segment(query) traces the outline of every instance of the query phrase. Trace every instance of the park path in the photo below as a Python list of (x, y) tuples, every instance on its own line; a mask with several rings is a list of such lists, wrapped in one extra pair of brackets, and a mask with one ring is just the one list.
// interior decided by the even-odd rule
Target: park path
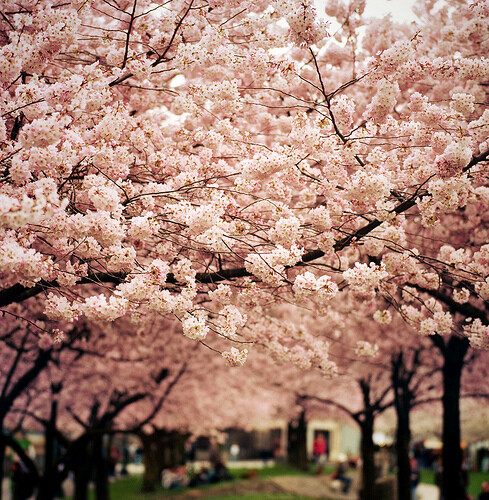
[(439, 490), (437, 486), (425, 484), (419, 484), (418, 488), (417, 493), (419, 497), (419, 500), (439, 500)]
[[(299, 495), (325, 500), (356, 500), (356, 494), (345, 495), (331, 490), (329, 477), (325, 476), (282, 476), (280, 477), (265, 479), (255, 479), (225, 483), (217, 486), (211, 490), (203, 490), (197, 489), (188, 491), (184, 493), (173, 495), (165, 499), (183, 500), (219, 498), (219, 496), (230, 495), (235, 495), (239, 499), (239, 495), (257, 493), (265, 493), (274, 494), (287, 493)], [(439, 496), (437, 487), (432, 485), (420, 484), (418, 488), (419, 496), (419, 500), (438, 500)], [(8, 480), (5, 480), (3, 486), (4, 499), (8, 500), (11, 498)]]
[(328, 484), (330, 482), (327, 477), (291, 476), (283, 476), (274, 478), (262, 479), (252, 479), (240, 481), (235, 481), (214, 486), (213, 488), (208, 490), (204, 489), (192, 490), (177, 494), (167, 497), (176, 500), (210, 499), (214, 498), (217, 499), (222, 496), (236, 496), (238, 499), (240, 495), (257, 493), (280, 494), (286, 494), (286, 493), (327, 500), (356, 500), (356, 495), (346, 495), (332, 492)]
[[(272, 479), (276, 484), (280, 485), (285, 492), (315, 498), (326, 500), (357, 500), (358, 496), (356, 491), (349, 494), (345, 494), (331, 490), (331, 480), (327, 477), (321, 476), (317, 477), (301, 476), (284, 476)], [(437, 486), (420, 484), (418, 488), (418, 492), (419, 500), (439, 500), (439, 492)]]
[[(167, 497), (174, 500), (217, 499), (221, 496), (236, 496), (238, 499), (240, 495), (258, 493), (280, 494), (286, 493), (324, 500), (357, 500), (357, 492), (353, 492), (347, 495), (331, 490), (330, 479), (326, 476), (282, 476), (280, 477), (265, 479), (254, 479), (223, 484), (215, 487), (210, 490), (193, 490)], [(418, 488), (419, 500), (439, 500), (438, 488), (434, 486), (421, 484)]]

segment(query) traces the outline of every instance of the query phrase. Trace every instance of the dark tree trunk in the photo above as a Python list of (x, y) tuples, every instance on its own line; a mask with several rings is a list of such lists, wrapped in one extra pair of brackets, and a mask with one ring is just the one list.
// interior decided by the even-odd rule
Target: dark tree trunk
[(185, 441), (188, 436), (179, 432), (162, 429), (157, 429), (150, 435), (142, 433), (139, 436), (143, 445), (143, 455), (145, 470), (144, 468), (142, 492), (153, 492), (161, 482), (161, 474), (164, 468), (173, 467), (184, 464), (186, 459), (185, 450)]
[[(2, 396), (0, 399), (0, 500), (2, 500), (2, 487), (4, 476), (5, 454), (5, 449), (7, 445), (6, 437), (3, 433), (3, 424), (7, 415), (15, 401), (38, 376), (41, 371), (47, 366), (51, 358), (52, 350), (41, 350), (31, 367), (25, 371), (10, 388), (8, 381), (2, 389)], [(32, 461), (24, 460), (35, 478), (37, 483), (39, 477), (35, 465)], [(17, 359), (11, 368), (10, 377), (14, 374), (16, 370), (17, 362), (20, 358), (20, 350)]]
[(155, 434), (148, 435), (146, 434), (141, 434), (140, 436), (143, 448), (143, 456), (144, 468), (142, 490), (144, 492), (153, 492), (156, 490), (156, 486), (160, 481), (161, 470), (162, 468), (160, 464), (160, 451)]
[(464, 359), (469, 347), (469, 339), (453, 336), (445, 343), (443, 374), (443, 431), (442, 438), (443, 442), (442, 457), (443, 470), (442, 475), (442, 491), (444, 500), (459, 500), (464, 499), (465, 495), (462, 471), (462, 451), (460, 445), (461, 438), (460, 425), (460, 409), (459, 405), (460, 395), (461, 376), (464, 363)]
[(110, 496), (109, 492), (108, 467), (108, 451), (104, 447), (104, 435), (101, 433), (95, 435), (93, 442), (93, 455), (94, 471), (95, 493), (96, 500), (109, 500)]
[(91, 476), (92, 469), (91, 466), (91, 454), (89, 448), (89, 441), (87, 436), (83, 436), (76, 444), (73, 454), (72, 468), (74, 473), (74, 493), (73, 500), (87, 500), (88, 496), (88, 487)]
[(50, 418), (45, 430), (45, 443), (44, 466), (44, 470), (43, 477), (41, 478), (37, 496), (38, 500), (53, 500), (58, 487), (57, 482), (57, 471), (55, 465), (54, 455), (55, 439), (55, 430), (58, 404), (55, 399), (51, 404), (51, 409)]
[(375, 500), (375, 481), (376, 479), (375, 470), (373, 432), (374, 426), (374, 418), (373, 414), (369, 412), (364, 414), (364, 418), (360, 421), (361, 433), (361, 456), (363, 465), (362, 466), (362, 484), (360, 496), (360, 500)]
[(409, 455), (409, 450), (411, 437), (410, 426), (410, 413), (413, 397), (409, 387), (409, 378), (405, 372), (402, 352), (392, 360), (392, 380), (395, 399), (394, 398), (397, 419), (396, 440), (397, 464), (397, 478), (398, 500), (411, 500), (411, 479), (410, 481), (411, 469)]
[[(4, 475), (5, 460), (6, 456), (6, 445), (3, 438), (3, 425), (0, 424), (0, 479), (0, 485), (4, 484), (3, 483)], [(3, 500), (3, 489), (4, 488), (0, 487), (0, 500)]]
[[(38, 486), (39, 482), (39, 473), (36, 464), (30, 457), (26, 451), (20, 443), (12, 436), (3, 432), (0, 432), (0, 446), (7, 447), (11, 448), (25, 468), (27, 468), (30, 477), (29, 477), (28, 481), (32, 482), (34, 488)], [(4, 451), (5, 454), (5, 448)]]
[(302, 411), (299, 419), (295, 422), (289, 423), (288, 430), (288, 460), (290, 464), (296, 467), (300, 470), (308, 470), (309, 464), (307, 454), (307, 425), (304, 411)]

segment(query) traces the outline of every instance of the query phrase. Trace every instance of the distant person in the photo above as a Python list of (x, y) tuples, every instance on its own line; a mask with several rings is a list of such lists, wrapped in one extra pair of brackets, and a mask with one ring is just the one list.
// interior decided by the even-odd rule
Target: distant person
[(238, 444), (237, 443), (233, 443), (230, 447), (230, 456), (232, 461), (237, 461), (240, 452), (240, 448)]
[(439, 490), (439, 500), (444, 500), (442, 489), (443, 468), (442, 462), (440, 457), (435, 473), (435, 485), (438, 486)]
[(189, 462), (194, 462), (195, 460), (195, 450), (193, 440), (189, 438), (186, 442), (185, 445), (186, 460)]
[(180, 488), (188, 486), (190, 481), (187, 472), (185, 465), (172, 468), (164, 469), (161, 474), (162, 482), (162, 486), (166, 489)]
[(120, 457), (120, 453), (118, 448), (116, 445), (112, 445), (110, 449), (108, 464), (108, 471), (109, 477), (115, 477), (116, 473), (116, 467)]
[(221, 459), (219, 459), (213, 464), (213, 468), (209, 474), (209, 482), (213, 483), (217, 482), (230, 480), (232, 478), (229, 473), (227, 467)]
[(135, 464), (141, 464), (143, 459), (142, 454), (143, 456), (143, 448), (142, 446), (138, 446), (135, 451), (134, 460)]
[(122, 450), (122, 462), (121, 475), (123, 476), (127, 476), (128, 474), (127, 466), (129, 462), (129, 450), (127, 446), (124, 446)]
[(283, 456), (281, 443), (280, 439), (275, 439), (273, 445), (273, 458), (276, 460), (281, 459)]
[(411, 496), (412, 500), (416, 500), (416, 493), (420, 478), (420, 474), (417, 461), (414, 457), (410, 459), (411, 471), (410, 477), (411, 487)]
[(327, 447), (327, 443), (322, 433), (319, 433), (314, 440), (313, 445), (313, 459), (316, 464), (323, 464), (326, 459)]
[(335, 480), (339, 481), (342, 485), (342, 491), (345, 495), (348, 493), (352, 480), (349, 476), (346, 475), (346, 463), (342, 461), (339, 461), (336, 468), (331, 477)]
[(467, 491), (468, 493), (469, 481), (470, 481), (469, 474), (469, 464), (466, 458), (463, 462), (462, 465), (462, 482), (464, 491), (465, 499), (469, 498)]
[(489, 500), (489, 482), (485, 481), (484, 481), (481, 486), (481, 492), (477, 498), (477, 500)]
[(12, 464), (11, 470), (12, 474), (12, 500), (27, 500), (33, 495), (34, 491), (34, 479), (32, 475), (24, 465), (22, 462), (17, 461)]

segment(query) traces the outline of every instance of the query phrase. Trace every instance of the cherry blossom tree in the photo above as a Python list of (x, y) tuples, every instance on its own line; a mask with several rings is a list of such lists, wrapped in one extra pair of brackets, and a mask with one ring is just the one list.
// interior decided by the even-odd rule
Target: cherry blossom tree
[[(161, 459), (189, 434), (209, 434), (231, 426), (245, 426), (260, 422), (269, 417), (274, 399), (265, 387), (256, 395), (259, 372), (257, 363), (250, 363), (244, 371), (230, 371), (212, 351), (190, 342), (176, 328), (177, 324), (159, 319), (151, 330), (119, 320), (109, 325), (99, 322), (86, 322), (83, 339), (70, 336), (71, 345), (57, 345), (55, 359), (39, 374), (33, 386), (22, 395), (8, 422), (12, 427), (19, 418), (29, 428), (43, 426), (46, 438), (44, 466), (42, 472), (32, 468), (39, 478), (38, 499), (51, 499), (70, 470), (74, 472), (75, 486), (74, 497), (79, 500), (87, 498), (90, 477), (94, 478), (96, 499), (108, 500), (108, 450), (112, 436), (117, 433), (138, 434), (143, 442), (145, 454), (145, 473), (142, 487), (149, 491), (160, 481), (161, 468), (176, 465)], [(4, 357), (10, 361), (15, 360), (13, 355)]]
[(6, 445), (12, 448), (28, 470), (35, 482), (41, 477), (36, 465), (15, 439), (16, 430), (22, 430), (26, 414), (21, 410), (30, 406), (36, 399), (36, 386), (46, 370), (58, 362), (62, 349), (70, 349), (84, 333), (85, 328), (82, 322), (69, 329), (69, 337), (64, 345), (61, 345), (62, 339), (61, 332), (57, 333), (53, 339), (51, 330), (46, 322), (39, 319), (39, 301), (32, 302), (27, 309), (20, 305), (14, 308), (15, 312), (11, 311), (3, 316), (0, 331), (1, 356), (0, 381), (1, 392), (0, 399), (0, 425), (2, 430), (0, 434), (0, 464), (2, 464), (0, 478), (3, 478)]
[[(259, 344), (271, 354), (332, 375), (337, 372), (326, 343), (308, 335), (291, 339), (285, 328), (270, 331), (275, 305), (293, 303), (327, 312), (339, 301), (354, 305), (366, 301), (378, 303), (377, 319), (389, 320), (384, 305), (386, 299), (421, 336), (431, 336), (442, 352), (458, 354), (452, 364), (446, 356), (446, 386), (457, 387), (466, 348), (489, 348), (488, 318), (487, 176), (489, 117), (487, 107), (489, 7), (486, 0), (418, 2), (416, 23), (401, 26), (390, 19), (367, 20), (363, 0), (329, 1), (326, 6), (327, 21), (318, 18), (310, 0), (274, 1), (175, 0), (164, 2), (141, 0), (74, 2), (7, 0), (2, 4), (1, 31), (0, 212), (0, 306), (6, 310), (30, 297), (38, 296), (49, 321), (114, 320), (125, 317), (144, 326), (156, 316), (171, 316), (181, 323), (184, 336), (220, 351), (228, 365), (243, 365), (252, 344)], [(459, 458), (446, 467), (443, 490), (448, 500), (460, 494)], [(445, 407), (457, 415), (457, 397)], [(445, 453), (458, 457), (458, 450), (447, 445)], [(446, 437), (460, 424), (456, 417)]]

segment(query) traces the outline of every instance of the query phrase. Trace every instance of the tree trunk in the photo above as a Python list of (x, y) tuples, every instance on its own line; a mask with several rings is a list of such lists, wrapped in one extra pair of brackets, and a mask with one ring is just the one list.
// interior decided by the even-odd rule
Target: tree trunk
[(144, 492), (153, 492), (156, 490), (156, 486), (160, 481), (160, 475), (161, 473), (159, 461), (159, 448), (157, 443), (157, 439), (155, 433), (150, 435), (142, 434), (140, 436), (143, 448), (143, 454), (144, 468), (142, 490)]
[(97, 434), (94, 439), (93, 448), (94, 477), (95, 487), (95, 496), (96, 500), (110, 500), (108, 473), (108, 451), (104, 447), (104, 434)]
[(409, 450), (411, 437), (410, 426), (410, 414), (412, 399), (412, 395), (409, 389), (409, 382), (403, 377), (401, 372), (404, 366), (402, 352), (392, 362), (392, 380), (395, 400), (394, 398), (397, 419), (396, 440), (397, 464), (397, 478), (398, 500), (411, 500), (411, 469), (409, 455)]
[[(5, 456), (6, 444), (5, 437), (3, 433), (4, 429), (3, 425), (7, 414), (15, 401), (38, 376), (41, 371), (46, 367), (51, 358), (52, 350), (41, 351), (30, 368), (24, 372), (7, 392), (7, 386), (2, 388), (4, 394), (0, 401), (0, 500), (3, 496), (2, 487), (4, 476)], [(35, 472), (36, 481), (38, 480), (37, 469)]]
[(443, 468), (441, 488), (444, 500), (460, 500), (465, 498), (464, 483), (462, 473), (462, 451), (460, 445), (461, 438), (460, 425), (460, 409), (459, 405), (461, 378), (465, 355), (469, 347), (469, 339), (452, 336), (446, 343), (444, 351), (443, 382), (443, 435), (442, 464)]
[(150, 435), (142, 433), (139, 436), (143, 445), (144, 470), (142, 492), (153, 492), (161, 482), (161, 474), (164, 468), (174, 467), (185, 464), (186, 457), (185, 448), (185, 441), (189, 435), (176, 431), (169, 431), (165, 429), (157, 429)]
[(373, 440), (374, 418), (373, 414), (369, 412), (365, 414), (360, 423), (361, 431), (361, 446), (362, 470), (362, 487), (360, 495), (360, 500), (375, 500), (375, 478), (374, 445)]
[(40, 500), (53, 500), (57, 489), (57, 471), (55, 467), (54, 458), (55, 434), (55, 429), (57, 413), (57, 400), (52, 400), (51, 407), (50, 418), (45, 431), (45, 437), (44, 470), (43, 476), (40, 481), (37, 498)]
[(309, 464), (307, 454), (307, 424), (305, 418), (305, 412), (302, 411), (298, 421), (293, 423), (289, 423), (288, 430), (288, 460), (290, 464), (296, 467), (300, 470), (308, 471)]
[(1, 485), (3, 485), (4, 473), (5, 464), (6, 452), (6, 446), (3, 437), (3, 426), (4, 425), (0, 426), (0, 458), (0, 500), (3, 500), (3, 489)]
[(74, 495), (73, 500), (87, 500), (88, 496), (88, 487), (92, 470), (91, 465), (91, 454), (89, 451), (89, 443), (88, 439), (85, 435), (79, 441), (76, 446), (76, 449), (73, 454), (72, 468), (74, 473)]

